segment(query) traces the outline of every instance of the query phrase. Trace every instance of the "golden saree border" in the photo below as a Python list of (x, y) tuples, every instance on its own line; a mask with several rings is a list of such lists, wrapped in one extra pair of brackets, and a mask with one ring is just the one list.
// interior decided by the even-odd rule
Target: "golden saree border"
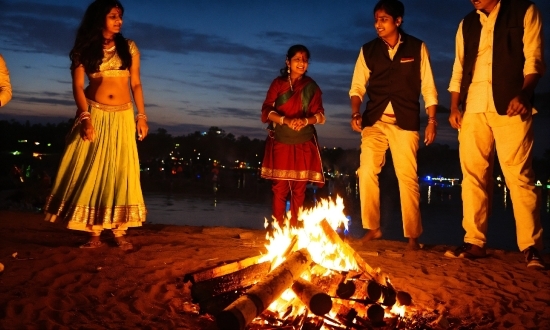
[(95, 230), (106, 229), (126, 229), (130, 227), (137, 227), (142, 226), (142, 223), (146, 221), (146, 216), (147, 212), (145, 204), (129, 205), (117, 205), (110, 207), (101, 207), (99, 208), (81, 205), (72, 205), (65, 208), (66, 202), (62, 200), (57, 208), (53, 206), (53, 195), (50, 195), (44, 208), (47, 211), (45, 220), (53, 222), (58, 218), (62, 218), (67, 224), (68, 229), (82, 230), (90, 232)]
[(101, 110), (107, 112), (112, 112), (123, 111), (131, 109), (133, 109), (133, 103), (131, 102), (119, 105), (108, 105), (96, 102), (92, 100), (88, 99), (86, 99), (87, 103), (91, 109), (96, 109)]
[(324, 182), (324, 177), (322, 173), (308, 170), (300, 170), (302, 171), (292, 170), (270, 169), (271, 168), (261, 167), (261, 177), (266, 179), (287, 180), (305, 181), (318, 182)]

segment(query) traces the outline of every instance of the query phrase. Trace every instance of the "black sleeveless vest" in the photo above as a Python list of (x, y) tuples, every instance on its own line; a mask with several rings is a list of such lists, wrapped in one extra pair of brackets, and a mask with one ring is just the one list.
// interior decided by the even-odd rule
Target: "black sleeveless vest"
[[(493, 43), (492, 82), (493, 96), (496, 109), (499, 114), (504, 115), (511, 99), (519, 94), (522, 88), (524, 79), (523, 72), (525, 60), (523, 52), (523, 37), (524, 29), (523, 24), (526, 11), (533, 2), (526, 0), (501, 0), (500, 9), (495, 23)], [(477, 58), (482, 26), (478, 15), (475, 9), (464, 18), (462, 29), (464, 40), (464, 54), (463, 75), (460, 90), (460, 99), (464, 110), (466, 110), (465, 103), (469, 87), (472, 81), (474, 68)]]
[(387, 46), (383, 40), (377, 38), (364, 45), (362, 49), (366, 64), (371, 71), (367, 89), (368, 100), (362, 118), (362, 127), (371, 126), (379, 120), (390, 101), (395, 113), (397, 126), (405, 130), (416, 131), (420, 129), (419, 117), (420, 107), (419, 98), (421, 91), (421, 76), (420, 72), (421, 62), (421, 51), (422, 41), (412, 36), (401, 33), (401, 43), (392, 61), (389, 56)]

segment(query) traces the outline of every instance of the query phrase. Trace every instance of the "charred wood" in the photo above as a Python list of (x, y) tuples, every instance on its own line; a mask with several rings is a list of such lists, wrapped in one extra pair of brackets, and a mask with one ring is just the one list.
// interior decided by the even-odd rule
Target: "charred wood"
[(265, 262), (260, 264), (254, 264), (243, 269), (241, 269), (232, 273), (202, 281), (194, 284), (191, 288), (191, 296), (194, 302), (200, 302), (206, 299), (228, 292), (238, 290), (244, 287), (250, 287), (256, 283), (268, 273), (271, 267), (271, 262)]
[(228, 292), (215, 296), (210, 297), (206, 299), (201, 300), (198, 304), (199, 304), (199, 310), (200, 314), (205, 314), (216, 315), (222, 311), (234, 301), (245, 293), (250, 287), (245, 287), (232, 291)]
[(184, 282), (190, 281), (194, 284), (202, 281), (229, 274), (234, 272), (248, 267), (257, 264), (262, 256), (258, 254), (258, 256), (251, 257), (241, 260), (220, 266), (213, 267), (186, 274), (184, 277)]
[(294, 252), (282, 263), (271, 272), (261, 281), (256, 284), (242, 296), (235, 301), (223, 311), (217, 315), (216, 320), (219, 328), (223, 330), (228, 329), (244, 329), (253, 319), (259, 315), (275, 300), (287, 289), (292, 285), (297, 278), (309, 267), (312, 262), (311, 256), (306, 248)]
[(332, 308), (332, 301), (329, 295), (323, 292), (318, 288), (311, 283), (299, 277), (292, 286), (292, 289), (296, 295), (308, 308), (312, 313), (316, 315), (321, 316), (329, 312)]

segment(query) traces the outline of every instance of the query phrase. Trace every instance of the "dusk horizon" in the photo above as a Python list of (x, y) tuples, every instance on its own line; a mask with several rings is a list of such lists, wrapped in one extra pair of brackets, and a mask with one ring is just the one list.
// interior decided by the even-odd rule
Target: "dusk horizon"
[[(376, 1), (348, 1), (336, 4), (330, 1), (278, 2), (234, 2), (213, 1), (208, 4), (167, 1), (157, 4), (142, 0), (122, 1), (125, 11), (122, 32), (125, 37), (135, 41), (141, 53), (141, 77), (145, 98), (145, 107), (152, 133), (161, 127), (175, 137), (216, 126), (235, 135), (261, 139), (266, 138), (265, 125), (260, 120), (260, 109), (270, 83), (279, 74), (288, 47), (294, 44), (304, 44), (311, 50), (311, 58), (308, 73), (321, 87), (327, 123), (317, 126), (320, 144), (328, 147), (359, 148), (360, 136), (350, 128), (350, 103), (348, 93), (354, 66), (361, 46), (376, 37), (373, 25), (372, 10)], [(0, 120), (28, 121), (32, 123), (63, 122), (75, 116), (76, 108), (72, 94), (68, 55), (73, 44), (77, 27), (90, 1), (81, 2), (42, 0), (32, 1), (0, 0), (0, 52), (6, 60), (10, 72), (13, 90), (13, 100), (0, 110)], [(406, 0), (405, 4), (404, 31), (424, 40), (429, 50), (439, 99), (438, 132), (435, 142), (458, 148), (457, 131), (451, 128), (448, 122), (449, 93), (447, 89), (454, 59), (454, 40), (459, 21), (474, 8), (469, 1), (437, 2), (426, 0)], [(550, 146), (546, 128), (550, 126), (550, 76), (547, 71), (536, 88), (535, 106), (539, 112), (534, 119), (535, 143), (534, 155), (541, 157)], [(550, 32), (550, 19), (544, 16), (550, 11), (550, 2), (534, 1), (543, 15), (543, 29)], [(421, 141), (427, 120), (425, 111), (421, 111)], [(544, 35), (545, 53), (549, 54), (550, 36), (548, 32)]]

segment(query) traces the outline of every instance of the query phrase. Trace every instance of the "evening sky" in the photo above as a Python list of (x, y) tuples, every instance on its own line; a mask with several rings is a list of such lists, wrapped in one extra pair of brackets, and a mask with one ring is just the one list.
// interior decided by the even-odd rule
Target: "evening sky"
[[(265, 138), (265, 124), (260, 123), (260, 108), (269, 85), (284, 64), (286, 50), (293, 44), (304, 44), (311, 50), (311, 58), (308, 73), (321, 86), (327, 119), (326, 125), (317, 127), (321, 145), (332, 147), (357, 148), (360, 142), (358, 133), (353, 133), (349, 125), (350, 111), (348, 92), (354, 67), (361, 45), (375, 38), (372, 9), (376, 1), (325, 0), (263, 1), (241, 0), (180, 0), (122, 0), (125, 9), (122, 35), (135, 41), (141, 53), (141, 76), (150, 126), (154, 130), (161, 127), (176, 137), (216, 126), (236, 136), (244, 135), (254, 138)], [(0, 0), (0, 49), (9, 67), (13, 88), (13, 100), (0, 111), (0, 119), (29, 120), (33, 123), (60, 122), (74, 116), (75, 107), (72, 95), (68, 53), (72, 47), (77, 28), (89, 1), (49, 0), (22, 1), (16, 0)], [(406, 8), (404, 20), (405, 31), (425, 41), (429, 50), (441, 106), (449, 108), (448, 85), (454, 58), (454, 38), (459, 22), (473, 7), (468, 0), (403, 0)], [(548, 71), (537, 87), (537, 106), (541, 113), (535, 117), (536, 155), (550, 148), (548, 129), (550, 123), (550, 79)], [(457, 146), (456, 133), (447, 122), (448, 113), (439, 112), (439, 134), (435, 142)], [(537, 5), (543, 14), (545, 37), (545, 51), (547, 65), (550, 42), (550, 1), (538, 0)], [(426, 119), (422, 112), (424, 127)]]

